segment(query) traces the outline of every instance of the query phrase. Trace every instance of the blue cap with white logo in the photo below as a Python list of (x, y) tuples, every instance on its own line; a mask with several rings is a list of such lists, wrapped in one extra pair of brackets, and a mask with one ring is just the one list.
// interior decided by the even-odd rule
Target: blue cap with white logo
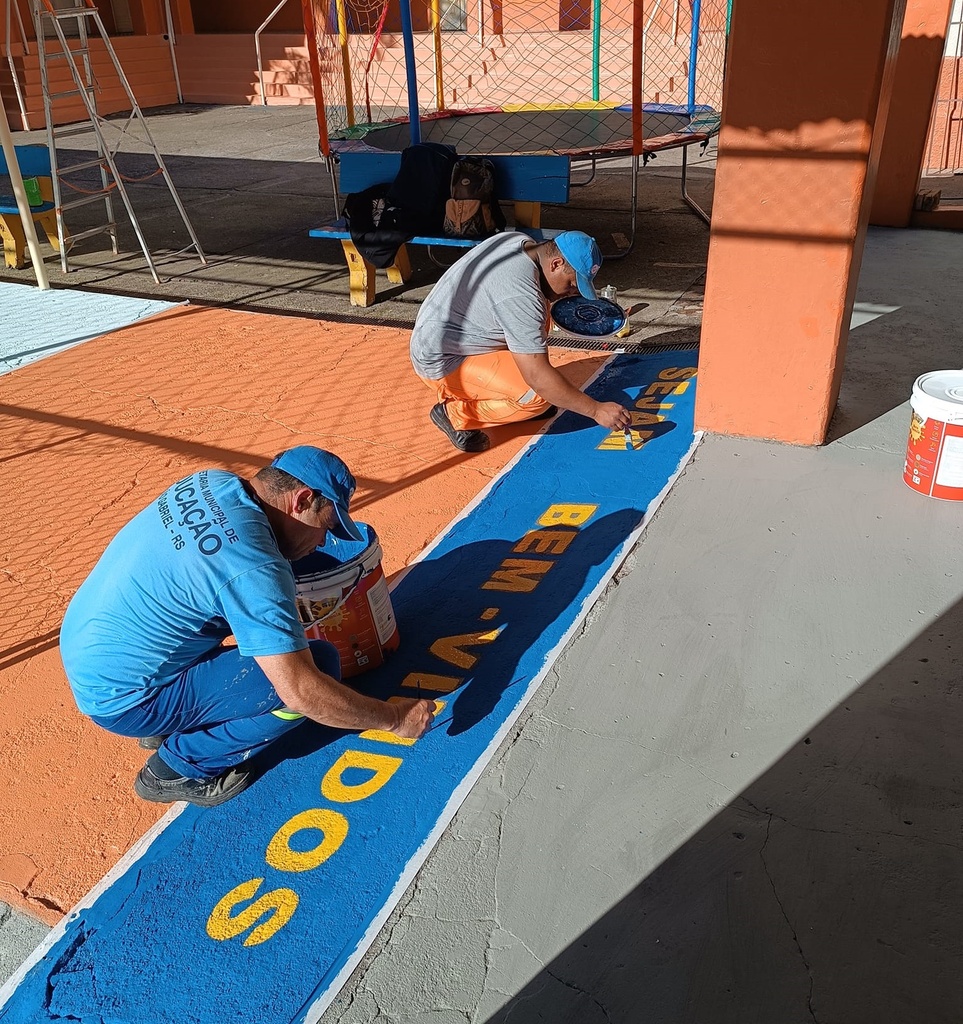
[(578, 289), (583, 298), (595, 300), (598, 296), (593, 281), (601, 266), (602, 257), (595, 240), (582, 231), (566, 231), (556, 236), (554, 240), (561, 254), (576, 273)]
[(334, 454), (312, 446), (298, 446), (281, 453), (271, 462), (271, 466), (282, 470), (331, 501), (334, 507), (339, 525), (330, 531), (336, 536), (346, 540), (363, 541), (365, 537), (348, 513), (350, 502), (356, 487), (355, 479), (344, 462)]

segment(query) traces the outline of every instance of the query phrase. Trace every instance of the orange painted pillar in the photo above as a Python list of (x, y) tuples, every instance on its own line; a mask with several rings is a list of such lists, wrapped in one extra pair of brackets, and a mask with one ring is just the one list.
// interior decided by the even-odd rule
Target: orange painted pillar
[(172, 19), (176, 36), (194, 34), (194, 26), (191, 7), (190, 0), (172, 0), (171, 5)]
[(696, 409), (696, 426), (710, 431), (804, 444), (822, 444), (836, 400), (882, 135), (906, 0), (808, 0), (804, 3), (776, 4), (769, 0), (734, 0), (713, 205)]
[(166, 14), (164, 7), (163, 0), (137, 0), (129, 6), (135, 35), (163, 35), (166, 31)]
[(941, 69), (946, 36), (953, 0), (907, 0), (893, 90), (886, 126), (869, 223), (897, 227), (908, 227), (913, 212), (935, 93)]

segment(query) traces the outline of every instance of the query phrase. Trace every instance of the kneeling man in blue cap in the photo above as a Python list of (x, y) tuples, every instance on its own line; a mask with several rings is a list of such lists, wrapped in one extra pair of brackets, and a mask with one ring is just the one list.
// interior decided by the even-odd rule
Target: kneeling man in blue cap
[(622, 430), (630, 424), (629, 412), (618, 403), (596, 401), (568, 382), (549, 362), (547, 350), (550, 303), (578, 293), (587, 299), (597, 299), (594, 283), (602, 258), (594, 239), (581, 231), (565, 231), (551, 241), (537, 243), (521, 232), (499, 233), (481, 243), (446, 270), (421, 307), (411, 336), (410, 357), (418, 375), (437, 397), (429, 417), (459, 451), (480, 452), (490, 447), (490, 438), (483, 428), (550, 415), (555, 407), (577, 412), (612, 430)]
[[(178, 481), (119, 531), (68, 606), (60, 636), (61, 657), (78, 706), (98, 725), (120, 735), (141, 738), (142, 745), (155, 751), (137, 777), (133, 788), (143, 799), (159, 802), (185, 800), (205, 807), (222, 803), (244, 790), (254, 778), (247, 761), (306, 719), (345, 730), (381, 729), (408, 738), (420, 738), (432, 720), (433, 701), (403, 698), (389, 703), (363, 695), (341, 684), (338, 650), (327, 642), (307, 639), (297, 611), (292, 563), (322, 545), (328, 532), (348, 540), (364, 539), (348, 512), (356, 481), (340, 458), (318, 448), (303, 445), (284, 452), (248, 480), (220, 469), (201, 470)], [(222, 643), (233, 634), (237, 646)]]

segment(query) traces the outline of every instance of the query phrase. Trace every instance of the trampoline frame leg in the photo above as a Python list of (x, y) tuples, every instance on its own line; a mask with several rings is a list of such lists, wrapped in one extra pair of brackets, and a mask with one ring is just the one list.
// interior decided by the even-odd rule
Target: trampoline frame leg
[(640, 163), (638, 155), (632, 155), (632, 163), (631, 180), (630, 229), (628, 246), (613, 253), (603, 253), (603, 259), (610, 261), (625, 258), (633, 249), (636, 235), (638, 202), (638, 180)]
[(332, 199), (334, 207), (334, 221), (340, 217), (340, 195), (337, 177), (335, 169), (336, 161), (335, 157), (326, 157), (322, 156), (322, 160), (327, 166), (331, 180), (332, 190)]
[(689, 194), (687, 190), (687, 157), (688, 145), (682, 147), (681, 195), (683, 200), (697, 215), (708, 227), (710, 224), (710, 216)]

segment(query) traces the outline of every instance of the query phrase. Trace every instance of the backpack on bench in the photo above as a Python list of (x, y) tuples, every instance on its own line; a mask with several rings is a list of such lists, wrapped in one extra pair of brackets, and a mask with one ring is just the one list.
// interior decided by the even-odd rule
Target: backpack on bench
[(451, 174), (456, 161), (454, 147), (431, 142), (411, 146), (402, 151), (398, 173), (391, 183), (377, 184), (357, 193), (349, 194), (344, 201), (343, 214), (352, 239), (363, 257), (378, 268), (388, 267), (394, 262), (398, 249), (409, 239), (417, 235), (438, 236), (442, 230)]
[(503, 229), (506, 222), (494, 193), (494, 167), (490, 159), (466, 157), (457, 159), (452, 172), (450, 196), (445, 207), (444, 231), (447, 236), (471, 239), (483, 239)]

